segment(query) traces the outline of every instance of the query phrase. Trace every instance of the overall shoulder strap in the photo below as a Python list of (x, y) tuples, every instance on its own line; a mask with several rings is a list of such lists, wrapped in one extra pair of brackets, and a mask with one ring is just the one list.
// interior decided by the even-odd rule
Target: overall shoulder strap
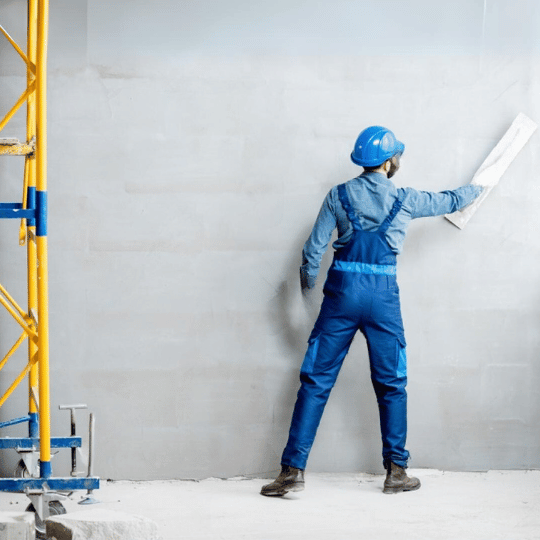
[(386, 232), (392, 222), (397, 214), (400, 210), (402, 206), (404, 197), (406, 192), (401, 188), (399, 188), (397, 197), (393, 205), (389, 214), (383, 222), (379, 228), (378, 231), (382, 232)]
[(338, 196), (343, 208), (347, 214), (348, 218), (351, 222), (355, 230), (362, 230), (360, 223), (357, 216), (354, 211), (347, 193), (346, 186), (345, 184), (339, 184), (338, 187)]

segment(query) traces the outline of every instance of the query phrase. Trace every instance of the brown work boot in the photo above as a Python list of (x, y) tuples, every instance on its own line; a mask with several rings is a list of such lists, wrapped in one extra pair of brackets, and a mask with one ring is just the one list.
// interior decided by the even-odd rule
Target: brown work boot
[(383, 493), (396, 493), (404, 491), (413, 491), (419, 489), (421, 485), (420, 480), (414, 477), (408, 477), (406, 473), (405, 469), (391, 462), (390, 462), (387, 473), (387, 476), (384, 483)]
[(295, 492), (303, 490), (305, 485), (304, 478), (304, 471), (300, 469), (284, 465), (282, 465), (282, 471), (274, 482), (263, 486), (260, 493), (265, 496), (272, 496), (277, 497), (285, 495), (289, 491)]

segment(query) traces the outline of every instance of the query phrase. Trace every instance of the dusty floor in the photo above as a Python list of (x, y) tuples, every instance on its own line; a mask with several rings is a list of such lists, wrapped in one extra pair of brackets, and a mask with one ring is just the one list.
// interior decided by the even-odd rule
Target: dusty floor
[[(358, 474), (306, 474), (306, 491), (281, 498), (267, 498), (259, 495), (260, 487), (269, 480), (256, 479), (206, 480), (202, 481), (104, 482), (95, 496), (101, 500), (99, 507), (145, 516), (157, 522), (162, 540), (199, 539), (225, 539), (274, 540), (278, 539), (343, 540), (353, 539), (380, 540), (392, 539), (453, 540), (517, 540), (540, 539), (540, 471), (494, 471), (487, 473), (451, 473), (432, 470), (410, 470), (422, 480), (422, 488), (417, 492), (386, 496), (382, 492), (383, 477)], [(0, 510), (17, 510), (26, 508), (26, 495), (0, 493)], [(63, 504), (68, 512), (83, 511), (86, 507), (77, 504), (83, 494), (78, 492)]]

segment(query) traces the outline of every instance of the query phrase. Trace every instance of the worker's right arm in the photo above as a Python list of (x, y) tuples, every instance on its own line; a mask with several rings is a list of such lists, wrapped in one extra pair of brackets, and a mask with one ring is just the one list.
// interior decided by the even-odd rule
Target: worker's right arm
[(436, 193), (416, 190), (412, 188), (405, 188), (407, 195), (405, 204), (413, 219), (422, 217), (426, 217), (450, 214), (467, 206), (482, 193), (483, 187), (470, 184), (453, 190), (449, 190)]

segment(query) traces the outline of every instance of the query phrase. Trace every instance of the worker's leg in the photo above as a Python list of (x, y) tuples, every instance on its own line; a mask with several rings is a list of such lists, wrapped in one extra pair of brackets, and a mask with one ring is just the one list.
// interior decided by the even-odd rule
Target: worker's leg
[(282, 456), (282, 465), (304, 469), (326, 404), (331, 390), (334, 385), (343, 362), (358, 327), (354, 316), (347, 314), (347, 306), (342, 297), (334, 296), (325, 296), (320, 313), (309, 340), (309, 344), (301, 370), (300, 378), (301, 384), (293, 414), (288, 441)]
[(406, 353), (404, 334), (399, 301), (399, 294), (396, 290), (379, 291), (375, 294), (370, 318), (363, 328), (367, 340), (370, 360), (372, 382), (378, 401), (383, 449), (383, 461), (386, 468), (391, 461), (406, 469), (409, 453), (405, 448), (407, 432)]

